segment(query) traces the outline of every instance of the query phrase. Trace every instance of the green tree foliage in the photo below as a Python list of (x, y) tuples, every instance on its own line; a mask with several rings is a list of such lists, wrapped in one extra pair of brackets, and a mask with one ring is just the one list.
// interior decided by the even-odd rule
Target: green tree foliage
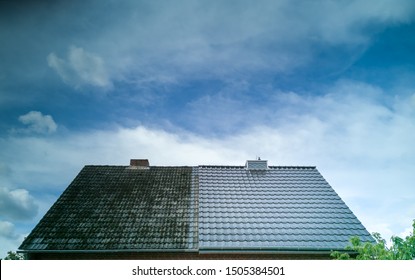
[(354, 257), (347, 253), (342, 253), (337, 251), (332, 253), (331, 255), (334, 259), (343, 260), (351, 259), (366, 260), (415, 260), (415, 219), (412, 224), (413, 229), (411, 234), (403, 239), (399, 237), (393, 236), (391, 239), (392, 243), (390, 247), (387, 246), (386, 242), (379, 233), (374, 233), (373, 236), (376, 242), (375, 243), (365, 242), (361, 242), (358, 237), (352, 237), (350, 241), (351, 245), (344, 248), (348, 251), (352, 251), (358, 254)]
[(6, 260), (23, 260), (24, 258), (25, 257), (21, 254), (16, 252), (9, 251), (7, 254), (7, 256), (3, 259)]

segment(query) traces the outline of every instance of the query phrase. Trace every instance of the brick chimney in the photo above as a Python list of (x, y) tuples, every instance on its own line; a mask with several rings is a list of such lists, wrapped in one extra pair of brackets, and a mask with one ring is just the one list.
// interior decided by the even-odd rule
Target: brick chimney
[(147, 159), (130, 159), (130, 168), (133, 169), (148, 169), (150, 165), (149, 164), (149, 160)]

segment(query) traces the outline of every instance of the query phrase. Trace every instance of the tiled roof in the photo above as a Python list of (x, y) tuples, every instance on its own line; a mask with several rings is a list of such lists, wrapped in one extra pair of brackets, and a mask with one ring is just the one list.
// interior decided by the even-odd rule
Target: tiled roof
[(190, 249), (196, 247), (194, 216), (194, 195), (191, 190), (192, 176), (192, 167), (151, 167), (147, 169), (133, 169), (123, 166), (86, 166), (52, 207), (28, 237), (24, 241), (20, 248), (24, 250), (123, 250), (146, 249)]
[(265, 170), (250, 170), (240, 167), (203, 166), (199, 170), (199, 250), (236, 250), (321, 250), (344, 249), (349, 242), (350, 236), (359, 236), (364, 241), (372, 241), (373, 239), (357, 218), (324, 179), (315, 167), (271, 167)]
[(98, 166), (85, 166), (74, 180), (21, 245), (19, 249), (26, 251), (104, 250), (201, 250), (248, 250), (292, 251), (343, 250), (351, 237), (357, 235), (364, 241), (373, 241), (372, 237), (346, 205), (324, 179), (315, 167), (273, 167), (250, 170), (241, 166), (158, 167)]

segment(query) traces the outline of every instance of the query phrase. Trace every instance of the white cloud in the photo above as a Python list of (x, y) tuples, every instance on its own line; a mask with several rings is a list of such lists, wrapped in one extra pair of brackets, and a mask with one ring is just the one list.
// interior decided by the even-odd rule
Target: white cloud
[(22, 115), (18, 118), (21, 123), (27, 125), (28, 127), (25, 131), (29, 132), (44, 133), (51, 133), (56, 132), (58, 126), (50, 115), (44, 115), (40, 112), (36, 111), (32, 111), (24, 115)]
[[(88, 86), (104, 89), (112, 88), (114, 81), (127, 81), (140, 86), (151, 84), (164, 85), (190, 78), (212, 78), (225, 79), (233, 75), (245, 75), (260, 70), (271, 70), (273, 74), (285, 74), (313, 61), (313, 54), (323, 54), (327, 45), (346, 46), (345, 55), (336, 61), (327, 61), (334, 69), (343, 69), (357, 58), (366, 48), (376, 32), (395, 24), (405, 24), (413, 19), (415, 4), (412, 0), (330, 1), (324, 0), (308, 1), (276, 0), (246, 1), (149, 1), (145, 2), (130, 0), (120, 4), (112, 1), (102, 5), (87, 1), (73, 1), (69, 4), (60, 3), (50, 9), (49, 16), (44, 16), (46, 10), (40, 7), (34, 11), (26, 12), (36, 19), (36, 24), (31, 24), (32, 20), (26, 20), (17, 25), (9, 26), (9, 36), (15, 43), (2, 47), (7, 49), (6, 54), (26, 54), (15, 57), (21, 61), (8, 65), (16, 79), (24, 77), (25, 81), (46, 81), (45, 71), (39, 71), (39, 65), (33, 63), (34, 59), (46, 49), (52, 49), (47, 58), (48, 65), (68, 84), (79, 89)], [(42, 29), (42, 40), (37, 40), (37, 46), (29, 51), (25, 50), (36, 31)], [(8, 102), (16, 93), (9, 92), (0, 96), (0, 101)], [(61, 49), (73, 45), (66, 54), (60, 54)], [(28, 53), (33, 53), (32, 59), (28, 59)], [(21, 72), (22, 67), (31, 71)], [(23, 34), (17, 38), (11, 34)]]
[(411, 235), (414, 235), (415, 233), (413, 228), (412, 225), (408, 227), (405, 230), (400, 233), (394, 236), (402, 237), (400, 238), (405, 238)]
[(24, 234), (19, 234), (14, 224), (8, 221), (2, 220), (0, 220), (0, 258), (2, 259), (6, 256), (8, 251), (16, 251), (19, 245), (20, 245), (24, 238)]
[(310, 31), (314, 32), (322, 39), (327, 42), (335, 44), (344, 43), (348, 44), (365, 43), (370, 39), (370, 33), (365, 33), (364, 29), (369, 25), (378, 24), (382, 26), (386, 24), (391, 24), (406, 23), (411, 21), (415, 10), (415, 4), (411, 1), (405, 0), (397, 2), (393, 0), (345, 1), (326, 1), (311, 1), (302, 3), (303, 12), (306, 18), (305, 22), (311, 25)]
[(0, 216), (9, 218), (17, 220), (24, 220), (33, 218), (37, 215), (38, 207), (34, 199), (27, 190), (23, 189), (17, 189), (11, 190), (5, 187), (0, 187)]
[(7, 221), (0, 221), (0, 236), (9, 239), (14, 239), (18, 236), (17, 235), (15, 231), (15, 226), (11, 223)]
[(47, 58), (48, 64), (51, 68), (57, 71), (57, 72), (64, 82), (77, 88), (79, 88), (85, 85), (89, 85), (101, 88), (110, 88), (112, 84), (103, 59), (96, 54), (88, 52), (81, 48), (73, 46), (70, 46), (67, 60), (61, 59), (54, 53), (50, 53)]
[[(328, 45), (347, 46), (347, 54), (340, 60), (333, 62), (327, 61), (327, 64), (341, 64), (336, 66), (340, 69), (347, 66), (363, 52), (376, 32), (389, 25), (406, 23), (411, 21), (415, 8), (413, 1), (408, 0), (394, 1), (390, 0), (352, 1), (294, 1), (290, 0), (264, 1), (259, 2), (245, 1), (230, 2), (226, 1), (194, 1), (164, 2), (152, 1), (144, 6), (140, 2), (132, 1), (127, 5), (114, 9), (114, 18), (123, 16), (123, 21), (116, 22), (94, 37), (94, 41), (90, 42), (94, 49), (99, 49), (119, 77), (139, 83), (157, 82), (163, 84), (191, 77), (204, 78), (212, 77), (221, 79), (262, 70), (272, 70), (273, 74), (291, 71), (312, 61), (314, 52)], [(96, 12), (107, 19), (107, 10), (98, 8)]]

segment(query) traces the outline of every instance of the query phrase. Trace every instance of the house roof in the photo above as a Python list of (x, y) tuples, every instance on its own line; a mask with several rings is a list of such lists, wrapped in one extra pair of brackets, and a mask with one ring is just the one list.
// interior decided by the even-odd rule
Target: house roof
[(191, 185), (192, 181), (192, 167), (151, 167), (147, 169), (135, 169), (124, 166), (85, 166), (79, 174), (24, 241), (20, 248), (24, 250), (148, 250), (190, 249), (195, 248), (196, 244), (194, 240), (194, 205)]
[(199, 249), (204, 250), (236, 250), (283, 250), (287, 251), (308, 250), (342, 250), (348, 245), (351, 236), (358, 236), (364, 241), (372, 241), (372, 237), (356, 217), (322, 176), (315, 167), (271, 167), (266, 170), (248, 170), (242, 167), (219, 167), (204, 166), (199, 168)]
[(241, 166), (156, 167), (136, 168), (132, 166), (85, 166), (74, 180), (21, 245), (19, 249), (30, 252), (41, 251), (63, 251), (67, 250), (106, 251), (110, 250), (145, 251), (187, 250), (202, 251), (306, 251), (343, 250), (352, 236), (358, 236), (364, 241), (374, 241), (369, 233), (322, 176), (315, 167), (271, 167), (264, 169), (251, 169)]

